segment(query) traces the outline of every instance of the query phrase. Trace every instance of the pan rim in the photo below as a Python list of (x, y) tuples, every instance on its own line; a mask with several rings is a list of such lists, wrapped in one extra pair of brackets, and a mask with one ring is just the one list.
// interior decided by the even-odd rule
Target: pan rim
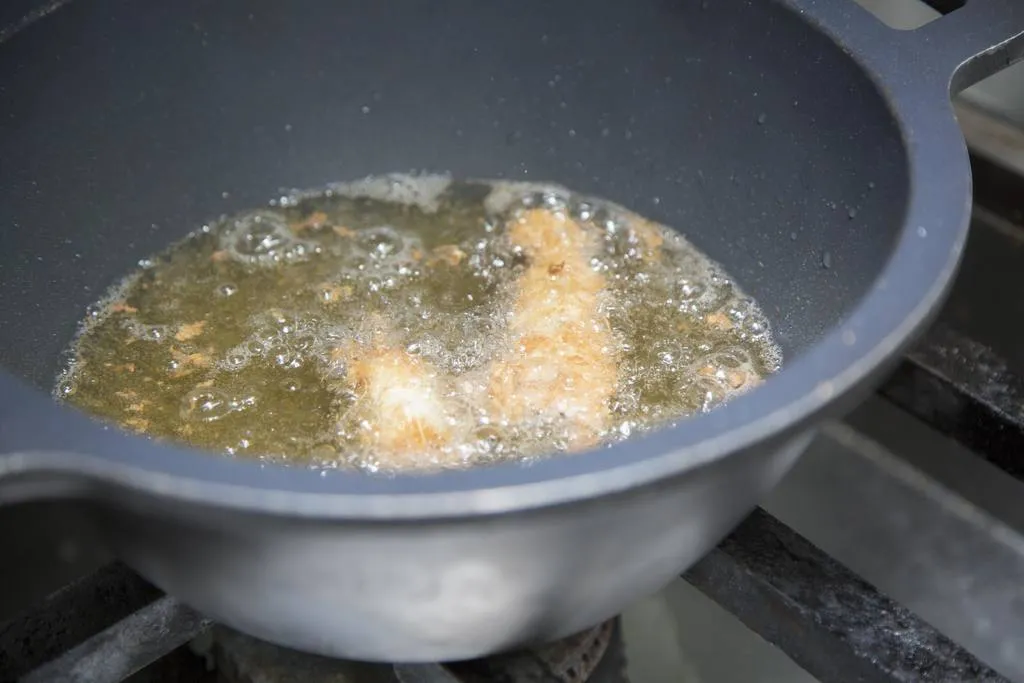
[(122, 432), (53, 401), (41, 391), (24, 385), (0, 369), (0, 394), (10, 406), (30, 406), (28, 421), (17, 430), (66, 431), (75, 434), (75, 450), (23, 450), (0, 456), (0, 476), (15, 471), (75, 480), (86, 497), (116, 500), (127, 491), (175, 503), (189, 503), (242, 512), (353, 520), (431, 519), (505, 513), (562, 505), (658, 484), (758, 449), (779, 448), (812, 427), (811, 419), (836, 410), (888, 364), (933, 317), (952, 282), (966, 239), (971, 199), (968, 154), (949, 102), (949, 78), (924, 78), (910, 86), (887, 79), (881, 62), (888, 54), (869, 41), (860, 46), (850, 37), (831, 36), (872, 80), (900, 130), (910, 186), (902, 228), (892, 253), (869, 291), (847, 317), (761, 387), (712, 412), (683, 420), (678, 424), (595, 451), (547, 458), (527, 466), (512, 462), (457, 471), (385, 477), (341, 470), (327, 472), (248, 461), (156, 442)]

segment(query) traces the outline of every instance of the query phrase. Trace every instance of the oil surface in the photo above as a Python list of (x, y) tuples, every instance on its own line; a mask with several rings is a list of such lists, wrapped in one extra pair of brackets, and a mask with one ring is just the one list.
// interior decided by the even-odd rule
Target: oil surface
[(454, 180), (439, 176), (385, 176), (275, 200), (270, 206), (210, 224), (150, 259), (89, 310), (55, 391), (58, 398), (131, 431), (230, 454), (322, 467), (356, 467), (373, 471), (457, 467), (500, 459), (526, 459), (610, 443), (714, 407), (757, 384), (780, 366), (781, 356), (759, 307), (718, 267), (675, 232), (607, 202), (579, 196), (557, 186)]

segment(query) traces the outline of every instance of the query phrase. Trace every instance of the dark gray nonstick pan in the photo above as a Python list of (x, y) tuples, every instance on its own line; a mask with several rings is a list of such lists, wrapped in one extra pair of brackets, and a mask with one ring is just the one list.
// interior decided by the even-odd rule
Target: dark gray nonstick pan
[[(454, 660), (559, 637), (601, 621), (662, 586), (703, 555), (776, 484), (824, 420), (855, 404), (935, 313), (957, 267), (967, 228), (971, 185), (965, 147), (952, 113), (949, 94), (1017, 59), (1024, 49), (1024, 2), (978, 0), (916, 31), (894, 31), (846, 0), (667, 0), (485, 3), (466, 0), (340, 2), (75, 0), (0, 43), (0, 223), (4, 227), (0, 270), (0, 502), (60, 496), (78, 498), (123, 560), (165, 590), (222, 623), (279, 644), (339, 657), (393, 661)], [(781, 374), (724, 408), (615, 447), (536, 463), (394, 478), (261, 465), (132, 437), (52, 402), (49, 392), (83, 309), (138, 262), (211, 217), (264, 203), (279, 190), (412, 169), (473, 177), (545, 180), (617, 202), (682, 230), (765, 306), (788, 360)]]

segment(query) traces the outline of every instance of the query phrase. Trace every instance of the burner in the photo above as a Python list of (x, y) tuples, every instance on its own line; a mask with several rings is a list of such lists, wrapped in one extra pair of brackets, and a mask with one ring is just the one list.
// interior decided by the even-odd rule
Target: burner
[(599, 683), (606, 681), (626, 682), (618, 619), (613, 619), (589, 630), (530, 651), (500, 655), (484, 659), (452, 664), (447, 667), (459, 680), (468, 683), (518, 683), (528, 681), (532, 683)]
[(623, 652), (617, 619), (560, 641), (525, 651), (500, 655), (484, 659), (445, 665), (404, 665), (392, 666), (335, 660), (275, 646), (223, 627), (216, 627), (203, 641), (194, 644), (194, 650), (206, 651), (224, 683), (626, 683)]

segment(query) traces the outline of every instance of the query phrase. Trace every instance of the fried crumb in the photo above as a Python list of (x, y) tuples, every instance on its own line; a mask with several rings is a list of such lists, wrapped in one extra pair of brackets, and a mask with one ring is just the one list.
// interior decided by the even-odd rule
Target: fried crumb
[(123, 421), (124, 425), (138, 432), (144, 432), (148, 429), (150, 422), (148, 419), (137, 417), (131, 417)]
[(131, 404), (126, 407), (126, 410), (130, 412), (144, 412), (148, 402), (144, 401), (139, 402)]
[(176, 348), (171, 348), (170, 352), (173, 360), (180, 365), (169, 373), (171, 377), (178, 378), (186, 376), (190, 374), (196, 369), (209, 367), (212, 363), (211, 350), (204, 352), (200, 352), (186, 353)]
[(354, 293), (354, 288), (350, 285), (342, 285), (335, 283), (323, 283), (317, 288), (318, 296), (322, 303), (331, 304), (350, 299)]
[(748, 374), (739, 370), (731, 370), (726, 373), (726, 379), (729, 386), (733, 389), (738, 389), (746, 385), (748, 381)]
[(216, 263), (223, 262), (229, 259), (230, 257), (229, 253), (225, 250), (221, 249), (213, 252), (210, 257), (210, 260)]
[(175, 340), (183, 342), (188, 341), (200, 335), (203, 331), (206, 324), (206, 320), (201, 320), (195, 322), (181, 325), (174, 336)]
[(708, 325), (720, 331), (730, 331), (733, 327), (733, 323), (727, 315), (719, 311), (706, 315), (706, 321)]
[(704, 366), (697, 370), (697, 374), (703, 377), (713, 380), (720, 385), (734, 391), (755, 386), (759, 383), (757, 377), (751, 373), (739, 369), (721, 370), (709, 364)]
[(138, 393), (133, 390), (128, 389), (126, 390), (121, 390), (114, 392), (114, 395), (127, 401), (132, 401), (138, 397)]
[(188, 363), (197, 367), (207, 367), (211, 364), (211, 360), (210, 356), (204, 353), (194, 353), (188, 355)]
[(444, 263), (452, 267), (458, 266), (467, 256), (465, 252), (455, 245), (442, 245), (433, 249), (431, 253), (431, 257), (428, 262), (428, 266), (435, 266)]
[(332, 230), (337, 236), (345, 238), (354, 238), (357, 234), (355, 231), (345, 226), (339, 226), (335, 225), (337, 226), (332, 226)]
[(289, 224), (289, 228), (296, 233), (300, 233), (307, 230), (320, 228), (327, 224), (328, 218), (327, 214), (322, 211), (315, 211), (307, 217), (299, 221), (293, 222)]
[(121, 301), (122, 302), (116, 302), (111, 305), (109, 311), (117, 313), (126, 313), (133, 314), (138, 312), (137, 308), (130, 305), (125, 302)]
[(411, 257), (414, 261), (418, 262), (422, 260), (424, 255), (422, 250), (418, 248), (413, 248), (411, 251)]

